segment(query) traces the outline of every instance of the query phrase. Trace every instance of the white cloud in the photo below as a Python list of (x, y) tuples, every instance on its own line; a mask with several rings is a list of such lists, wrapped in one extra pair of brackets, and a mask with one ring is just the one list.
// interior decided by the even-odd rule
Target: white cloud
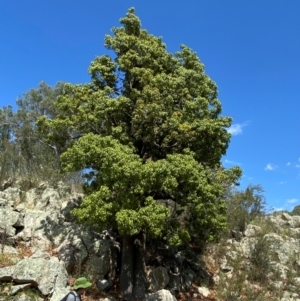
[(234, 136), (237, 135), (241, 135), (243, 132), (243, 128), (249, 124), (247, 123), (240, 124), (236, 123), (237, 124), (233, 124), (229, 127), (227, 131), (232, 135)]
[(279, 182), (280, 185), (282, 185), (286, 183), (286, 181), (283, 181)]
[[(272, 207), (270, 211), (270, 213), (278, 211), (286, 211), (284, 210), (292, 211), (295, 206), (297, 202), (298, 204), (300, 200), (296, 198), (289, 198), (291, 199), (287, 199), (283, 202), (280, 202), (283, 205), (280, 207)], [(280, 200), (276, 200), (276, 203), (279, 203), (279, 201)]]
[(293, 198), (289, 199), (286, 201), (290, 204), (293, 204), (299, 201), (297, 200), (299, 199)]
[(230, 160), (225, 159), (224, 162), (225, 163), (229, 165), (243, 165), (241, 163)]
[(278, 167), (277, 166), (271, 163), (268, 163), (265, 168), (265, 170), (273, 171), (274, 170)]
[(297, 162), (288, 162), (287, 161), (286, 166), (292, 166), (296, 168), (300, 168), (300, 159), (299, 157)]

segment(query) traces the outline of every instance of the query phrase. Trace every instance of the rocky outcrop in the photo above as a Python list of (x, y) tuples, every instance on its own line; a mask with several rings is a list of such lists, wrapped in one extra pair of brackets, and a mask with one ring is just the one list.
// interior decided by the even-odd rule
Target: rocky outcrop
[[(119, 247), (112, 236), (106, 231), (102, 233), (96, 233), (84, 226), (74, 223), (74, 219), (70, 213), (73, 208), (81, 203), (83, 195), (72, 193), (68, 187), (60, 183), (55, 188), (43, 183), (38, 187), (23, 193), (19, 188), (9, 187), (0, 193), (0, 252), (6, 260), (0, 267), (0, 282), (10, 282), (14, 284), (9, 293), (19, 299), (25, 298), (23, 293), (17, 293), (29, 287), (36, 288), (44, 296), (50, 297), (50, 300), (60, 300), (68, 291), (68, 273), (77, 272), (85, 267), (85, 275), (92, 279), (103, 279), (105, 275), (106, 280), (111, 282), (115, 278), (116, 258), (116, 251)], [(32, 254), (27, 256), (20, 255), (20, 250), (28, 248)]]
[[(71, 192), (70, 188), (60, 183), (55, 188), (43, 183), (40, 186), (25, 192), (16, 187), (9, 185), (0, 193), (0, 282), (7, 282), (13, 284), (0, 293), (13, 296), (15, 300), (29, 300), (25, 292), (29, 289), (37, 289), (43, 299), (59, 300), (69, 291), (68, 274), (77, 274), (81, 271), (95, 283), (100, 292), (110, 292), (114, 286), (116, 278), (117, 254), (121, 248), (111, 231), (97, 233), (85, 226), (77, 224), (71, 213), (72, 209), (82, 202), (83, 195)], [(158, 245), (148, 253), (155, 254), (147, 258), (147, 267), (149, 286), (149, 294), (145, 301), (158, 300), (167, 301), (176, 300), (175, 296), (197, 300), (235, 300), (240, 296), (251, 296), (252, 300), (274, 300), (285, 301), (300, 300), (300, 216), (293, 216), (286, 213), (277, 213), (265, 217), (253, 224), (249, 224), (243, 233), (235, 231), (231, 233), (232, 237), (210, 246), (203, 255), (190, 248), (180, 251), (171, 248), (166, 245)], [(38, 296), (33, 296), (30, 300), (38, 300)], [(113, 300), (115, 298), (107, 296), (105, 300)]]
[(248, 225), (244, 233), (241, 233), (241, 239), (231, 238), (214, 245), (210, 248), (204, 259), (207, 265), (214, 275), (213, 278), (215, 283), (214, 290), (218, 291), (218, 296), (230, 298), (235, 298), (233, 294), (251, 296), (252, 300), (276, 300), (285, 301), (300, 300), (300, 291), (299, 287), (300, 271), (300, 216), (292, 216), (287, 213), (275, 213), (257, 220), (255, 225)]
[(170, 277), (168, 271), (169, 270), (165, 267), (159, 266), (160, 267), (152, 268), (150, 271), (149, 276), (148, 274), (149, 284), (149, 291), (151, 292), (155, 292), (160, 290), (164, 288), (168, 285), (170, 281)]
[[(9, 187), (0, 193), (0, 209), (2, 241), (3, 251), (13, 253), (10, 257), (10, 266), (0, 268), (0, 281), (11, 281), (15, 284), (14, 293), (21, 291), (29, 285), (38, 289), (44, 297), (53, 295), (53, 299), (64, 295), (68, 289), (67, 282), (64, 277), (69, 274), (75, 274), (84, 269), (85, 276), (93, 279), (100, 291), (107, 291), (112, 287), (116, 274), (117, 254), (120, 250), (120, 246), (116, 241), (113, 234), (108, 231), (97, 233), (86, 227), (76, 223), (71, 213), (72, 209), (81, 203), (83, 195), (72, 193), (68, 187), (60, 183), (55, 187), (51, 187), (42, 182), (38, 187), (25, 192), (15, 187)], [(154, 293), (160, 290), (167, 289), (174, 294), (183, 289), (188, 289), (201, 273), (199, 267), (192, 261), (188, 262), (185, 254), (172, 250), (169, 255), (170, 250), (168, 247), (162, 251), (162, 257), (168, 258), (168, 262), (164, 267), (155, 265), (149, 269), (148, 277), (149, 281), (149, 293)], [(18, 253), (19, 248), (15, 246), (30, 249), (33, 254), (25, 258)], [(50, 271), (49, 287), (45, 288), (45, 279), (41, 276), (46, 270)], [(60, 286), (55, 285), (57, 278), (61, 279)], [(63, 276), (56, 276), (59, 269)]]
[(56, 300), (68, 292), (68, 275), (64, 267), (60, 263), (58, 259), (45, 252), (38, 251), (29, 258), (22, 259), (15, 265), (5, 267), (0, 269), (0, 281), (13, 283), (9, 293), (10, 295), (14, 295), (25, 288), (29, 288), (30, 287), (38, 289), (42, 295), (51, 297), (50, 300)]

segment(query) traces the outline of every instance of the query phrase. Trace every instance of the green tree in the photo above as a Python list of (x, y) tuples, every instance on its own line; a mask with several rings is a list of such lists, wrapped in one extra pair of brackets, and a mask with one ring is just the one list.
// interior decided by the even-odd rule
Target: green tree
[[(22, 153), (25, 158), (26, 162), (30, 163), (36, 153), (32, 148), (38, 144), (44, 145), (46, 149), (50, 149), (53, 154), (58, 158), (61, 153), (61, 151), (57, 145), (46, 145), (41, 136), (36, 126), (37, 119), (41, 116), (45, 116), (49, 119), (55, 118), (57, 114), (55, 103), (57, 97), (62, 94), (64, 83), (58, 82), (53, 88), (44, 82), (41, 82), (38, 88), (29, 90), (23, 97), (18, 99), (17, 102), (18, 109), (14, 115), (14, 135), (20, 146)], [(51, 142), (55, 144), (55, 141)]]
[(29, 180), (31, 182), (45, 180), (54, 182), (63, 178), (60, 174), (60, 155), (62, 152), (61, 144), (54, 140), (50, 143), (46, 143), (36, 125), (37, 117), (44, 116), (49, 119), (56, 117), (56, 108), (54, 104), (58, 96), (62, 94), (64, 83), (59, 82), (53, 88), (41, 81), (37, 89), (30, 90), (17, 100), (17, 109), (15, 112), (11, 106), (0, 109), (0, 152), (1, 168), (0, 181), (6, 180), (10, 177)]
[(110, 227), (117, 231), (122, 237), (122, 263), (120, 279), (121, 292), (128, 299), (143, 299), (146, 293), (146, 274), (144, 258), (146, 237), (161, 237), (176, 246), (192, 241), (198, 243), (216, 239), (221, 231), (226, 227), (226, 205), (224, 195), (229, 186), (237, 181), (241, 173), (240, 168), (224, 169), (219, 161), (228, 147), (230, 136), (226, 129), (231, 125), (231, 118), (221, 116), (221, 104), (217, 97), (217, 85), (204, 73), (204, 67), (194, 51), (185, 46), (181, 46), (181, 50), (173, 54), (167, 52), (166, 47), (161, 38), (153, 36), (143, 29), (134, 9), (130, 9), (125, 17), (120, 19), (122, 26), (113, 30), (113, 36), (105, 36), (105, 46), (115, 54), (111, 57), (104, 55), (96, 58), (90, 66), (91, 83), (76, 85), (66, 84), (63, 96), (59, 97), (57, 102), (58, 116), (54, 119), (41, 118), (38, 123), (42, 132), (47, 133), (49, 139), (56, 139), (61, 132), (66, 133), (65, 145), (67, 149), (61, 156), (63, 171), (84, 171), (86, 179), (84, 203), (75, 212), (79, 220), (99, 229)]
[(49, 182), (54, 183), (60, 180), (68, 180), (60, 174), (60, 155), (63, 150), (58, 140), (54, 140), (50, 143), (46, 143), (36, 125), (37, 117), (44, 116), (48, 119), (54, 119), (57, 115), (57, 110), (54, 104), (58, 96), (62, 94), (64, 83), (58, 82), (53, 88), (44, 82), (41, 82), (37, 89), (31, 89), (20, 98), (17, 101), (18, 108), (14, 115), (13, 120), (14, 140), (18, 146), (23, 162), (23, 173), (30, 175), (31, 182), (37, 180), (37, 181), (46, 180)]
[(298, 206), (295, 206), (290, 214), (293, 215), (300, 215), (300, 205), (296, 205)]
[(227, 201), (227, 205), (228, 209), (227, 214), (228, 226), (229, 230), (234, 230), (243, 232), (248, 224), (256, 218), (263, 215), (265, 211), (266, 203), (265, 198), (263, 193), (264, 191), (261, 185), (250, 185), (244, 190), (231, 190), (228, 196)]
[(13, 116), (12, 106), (8, 106), (0, 110), (0, 183), (1, 183), (14, 175), (17, 171), (19, 167), (19, 163), (17, 159), (17, 149), (15, 144), (12, 140), (13, 132), (11, 124), (11, 120)]

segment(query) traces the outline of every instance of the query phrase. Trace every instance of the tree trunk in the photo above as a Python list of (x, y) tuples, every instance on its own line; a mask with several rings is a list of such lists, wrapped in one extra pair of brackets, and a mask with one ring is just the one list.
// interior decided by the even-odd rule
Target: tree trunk
[(123, 236), (122, 255), (121, 269), (120, 276), (120, 291), (123, 297), (128, 300), (132, 300), (133, 296), (132, 294), (133, 292), (133, 281), (134, 281), (133, 277), (134, 269), (133, 265), (134, 263), (133, 259), (134, 245), (133, 237), (129, 236)]
[(135, 238), (134, 243), (134, 278), (133, 295), (135, 300), (144, 300), (146, 296), (147, 292), (147, 279), (146, 274), (145, 253), (145, 245), (146, 235), (142, 232), (140, 232), (137, 236), (133, 237)]
[(141, 232), (141, 233), (132, 237), (128, 236), (123, 236), (122, 258), (120, 278), (120, 290), (123, 297), (128, 300), (142, 300), (145, 298), (147, 291), (147, 280), (146, 276), (145, 253), (145, 234)]

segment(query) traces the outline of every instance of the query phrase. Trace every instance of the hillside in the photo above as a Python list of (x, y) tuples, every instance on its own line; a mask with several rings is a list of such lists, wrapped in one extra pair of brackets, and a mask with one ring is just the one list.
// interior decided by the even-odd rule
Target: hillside
[[(82, 202), (83, 194), (72, 191), (71, 187), (60, 182), (55, 187), (43, 182), (38, 187), (23, 191), (17, 183), (5, 186), (0, 193), (0, 221), (1, 239), (0, 268), (0, 300), (59, 300), (67, 293), (75, 278), (81, 275), (88, 277), (95, 284), (85, 297), (85, 300), (108, 300), (121, 299), (117, 288), (119, 273), (119, 258), (121, 243), (120, 237), (108, 230), (98, 233), (83, 225), (79, 225), (70, 212)], [(231, 231), (230, 235), (226, 235), (217, 243), (207, 245), (201, 250), (192, 246), (182, 249), (171, 248), (161, 241), (149, 241), (147, 248), (147, 261), (148, 289), (149, 295), (145, 300), (213, 300), (279, 300), (283, 301), (300, 300), (300, 260), (299, 256), (300, 216), (283, 213), (276, 213), (269, 215), (262, 215), (247, 225), (244, 232)]]

